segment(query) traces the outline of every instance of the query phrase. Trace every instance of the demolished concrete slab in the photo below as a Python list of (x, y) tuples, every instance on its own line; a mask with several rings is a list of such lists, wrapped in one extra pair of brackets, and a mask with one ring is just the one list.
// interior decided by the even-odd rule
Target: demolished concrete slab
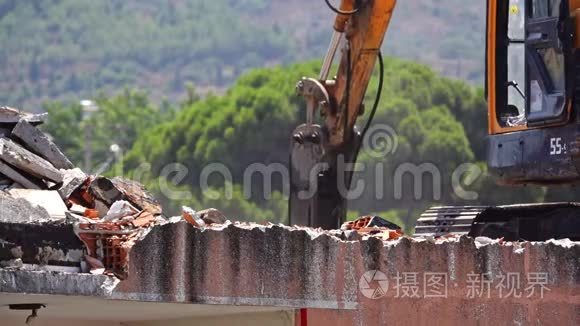
[(81, 170), (77, 168), (67, 170), (61, 169), (60, 171), (63, 175), (63, 179), (62, 186), (57, 190), (63, 199), (67, 199), (88, 180), (89, 177)]
[(23, 186), (28, 189), (46, 189), (46, 185), (41, 181), (29, 176), (26, 176), (2, 161), (0, 161), (0, 173), (1, 173), (11, 180)]
[[(434, 240), (405, 238), (387, 242), (371, 236), (357, 241), (345, 241), (346, 232), (326, 232), (305, 228), (235, 224), (207, 227), (204, 232), (184, 222), (157, 225), (134, 240), (130, 250), (128, 276), (125, 280), (84, 274), (40, 274), (36, 276), (26, 271), (1, 271), (0, 292), (15, 293), (23, 291), (40, 294), (87, 295), (115, 300), (223, 305), (244, 305), (295, 308), (309, 308), (308, 315), (311, 324), (346, 325), (382, 325), (387, 320), (402, 324), (421, 324), (426, 320), (447, 325), (477, 324), (484, 321), (499, 325), (509, 320), (524, 324), (578, 324), (577, 299), (580, 294), (580, 243), (553, 241), (538, 243), (491, 243), (478, 247), (475, 240), (467, 237)], [(499, 298), (508, 292), (497, 285), (508, 274), (521, 276), (521, 295)], [(379, 287), (379, 283), (364, 283), (365, 275), (372, 271), (382, 273), (389, 283), (382, 294), (373, 298), (368, 296), (369, 291)], [(473, 295), (473, 278), (476, 274), (492, 281), (489, 294)], [(543, 282), (532, 283), (529, 277), (544, 276)], [(430, 276), (436, 277), (444, 283), (431, 282)], [(403, 284), (403, 275), (412, 276)], [(28, 282), (14, 284), (23, 278)], [(87, 284), (79, 285), (84, 277)]]
[(20, 258), (26, 264), (35, 264), (70, 265), (79, 266), (84, 248), (81, 242), (74, 234), (72, 225), (66, 223), (65, 219), (56, 219), (47, 212), (44, 208), (35, 206), (25, 199), (13, 197), (0, 191), (0, 261), (7, 261)]
[(89, 186), (89, 192), (95, 199), (100, 201), (104, 203), (108, 206), (112, 205), (115, 202), (123, 199), (123, 194), (113, 183), (110, 179), (103, 177), (96, 177), (91, 182)]
[(139, 183), (131, 180), (119, 177), (116, 177), (111, 180), (115, 188), (122, 192), (123, 195), (130, 201), (135, 204), (138, 208), (149, 211), (153, 214), (162, 214), (162, 209), (161, 205), (157, 199)]
[(5, 162), (30, 174), (39, 178), (59, 183), (63, 181), (63, 174), (48, 162), (37, 155), (23, 148), (7, 138), (0, 138), (0, 159)]
[(28, 113), (9, 107), (4, 106), (0, 108), (0, 124), (4, 124), (13, 125), (17, 123), (21, 120), (25, 120), (29, 122), (34, 125), (42, 124), (46, 119), (48, 115), (47, 113), (37, 114)]
[(71, 169), (75, 166), (70, 161), (49, 138), (49, 137), (37, 128), (25, 120), (20, 120), (13, 130), (11, 135), (23, 144), (34, 153), (45, 159), (58, 169)]
[(0, 126), (0, 137), (9, 137), (12, 129), (10, 128)]
[[(89, 262), (92, 272), (98, 271), (124, 277), (127, 264), (127, 254), (131, 246), (131, 241), (154, 225), (165, 221), (161, 207), (141, 184), (119, 178), (119, 189), (112, 180), (99, 176), (89, 176), (79, 169), (72, 169), (72, 164), (49, 138), (33, 125), (34, 116), (10, 109), (0, 108), (0, 124), (11, 130), (10, 138), (0, 138), (0, 173), (2, 173), (0, 223), (5, 222), (0, 231), (0, 242), (5, 250), (0, 256), (0, 264), (12, 268), (38, 266), (44, 269), (73, 265), (76, 269)], [(20, 250), (24, 254), (16, 255), (14, 251)], [(70, 259), (69, 251), (76, 253)], [(25, 231), (27, 235), (18, 234)]]
[(35, 207), (41, 207), (45, 210), (52, 220), (63, 220), (66, 216), (65, 214), (68, 210), (57, 191), (21, 189), (11, 189), (7, 191), (13, 199), (23, 199)]
[(6, 192), (0, 191), (0, 222), (17, 223), (36, 223), (38, 224), (53, 221), (55, 220), (53, 219), (44, 208), (34, 206), (32, 203), (25, 199), (13, 197)]

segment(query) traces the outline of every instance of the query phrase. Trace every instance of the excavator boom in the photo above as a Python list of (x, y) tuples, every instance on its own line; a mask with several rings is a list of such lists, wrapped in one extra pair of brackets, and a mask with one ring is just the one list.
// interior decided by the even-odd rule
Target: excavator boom
[[(329, 0), (325, 0), (329, 7), (337, 14), (334, 24), (334, 30), (328, 51), (317, 79), (304, 77), (297, 85), (297, 92), (305, 98), (307, 105), (307, 121), (293, 132), (290, 157), (291, 185), (289, 213), (291, 223), (326, 228), (337, 228), (344, 221), (346, 214), (346, 198), (352, 175), (347, 167), (356, 161), (364, 129), (362, 134), (355, 127), (358, 118), (364, 111), (363, 101), (377, 60), (381, 59), (380, 50), (397, 0), (342, 0), (338, 8), (333, 6)], [(337, 75), (333, 79), (328, 79), (334, 58), (339, 48), (341, 53)], [(315, 113), (319, 113), (323, 121), (323, 125), (315, 124)], [(379, 102), (377, 98), (373, 111)]]

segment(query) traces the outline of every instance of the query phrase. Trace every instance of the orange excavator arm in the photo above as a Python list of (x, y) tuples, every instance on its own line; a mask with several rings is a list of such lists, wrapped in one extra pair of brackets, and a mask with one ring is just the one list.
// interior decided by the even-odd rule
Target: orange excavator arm
[[(318, 78), (302, 78), (297, 85), (297, 92), (307, 100), (307, 121), (293, 132), (291, 155), (291, 181), (289, 214), (291, 223), (326, 228), (337, 228), (346, 217), (346, 197), (352, 176), (352, 171), (346, 171), (345, 166), (356, 161), (362, 136), (355, 126), (357, 119), (364, 111), (363, 101), (377, 60), (381, 59), (380, 50), (396, 4), (396, 0), (341, 0), (340, 7), (334, 7), (329, 0), (324, 0), (337, 15), (334, 24), (334, 32)], [(341, 53), (337, 75), (333, 79), (328, 79), (334, 59), (339, 48)], [(317, 111), (324, 119), (323, 125), (314, 124), (314, 116)], [(377, 100), (371, 114), (371, 119), (377, 106)]]
[[(363, 112), (362, 105), (367, 89), (395, 6), (397, 0), (374, 0), (364, 1), (344, 0), (340, 6), (346, 10), (357, 10), (353, 15), (337, 15), (334, 26), (336, 32), (341, 33), (346, 40), (337, 75), (334, 80), (335, 84), (325, 82), (329, 86), (329, 94), (332, 103), (336, 103), (336, 107), (332, 108), (330, 114), (326, 116), (326, 124), (330, 131), (330, 145), (339, 146), (348, 139), (348, 133), (354, 128), (357, 118)], [(357, 9), (353, 8), (357, 2)]]

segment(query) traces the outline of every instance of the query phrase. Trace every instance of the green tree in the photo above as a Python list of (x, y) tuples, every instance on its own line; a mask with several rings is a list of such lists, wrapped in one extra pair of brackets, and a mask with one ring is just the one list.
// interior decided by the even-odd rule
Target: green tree
[(146, 93), (127, 89), (120, 95), (109, 98), (100, 95), (95, 101), (98, 110), (90, 116), (84, 115), (80, 104), (66, 104), (55, 102), (45, 104), (45, 108), (49, 114), (49, 120), (43, 127), (55, 140), (59, 147), (67, 153), (71, 160), (79, 166), (82, 166), (85, 143), (85, 129), (90, 128), (91, 132), (93, 159), (91, 166), (95, 168), (101, 164), (111, 159), (113, 154), (110, 150), (111, 145), (116, 144), (124, 151), (131, 149), (137, 139), (148, 133), (150, 129), (165, 119), (171, 117), (171, 112), (162, 112), (156, 107), (150, 104)]

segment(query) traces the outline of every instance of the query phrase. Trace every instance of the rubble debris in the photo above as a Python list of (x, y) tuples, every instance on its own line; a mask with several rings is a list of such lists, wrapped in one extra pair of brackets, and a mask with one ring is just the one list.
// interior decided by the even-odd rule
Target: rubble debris
[(21, 120), (25, 120), (33, 125), (37, 125), (44, 122), (48, 115), (47, 113), (39, 114), (34, 114), (22, 112), (16, 109), (4, 106), (5, 107), (0, 107), (0, 124), (16, 124)]
[(0, 192), (0, 205), (2, 209), (0, 211), (0, 222), (28, 223), (49, 221), (54, 220), (43, 207), (34, 207), (28, 200), (20, 198), (14, 198), (6, 192)]
[(0, 172), (5, 176), (11, 180), (25, 188), (30, 189), (35, 189), (39, 190), (42, 189), (46, 189), (46, 185), (41, 182), (41, 181), (34, 178), (30, 176), (26, 176), (21, 173), (8, 165), (0, 161)]
[(555, 240), (557, 239), (551, 239), (547, 241), (546, 242), (546, 243), (551, 244), (562, 247), (568, 249), (572, 248), (578, 244), (570, 239), (566, 238), (567, 239), (561, 239)]
[(113, 183), (110, 179), (103, 177), (98, 177), (90, 182), (89, 189), (89, 193), (93, 196), (95, 200), (99, 200), (103, 202), (108, 206), (112, 205), (115, 202), (123, 199), (123, 194)]
[(487, 237), (481, 236), (474, 238), (474, 241), (477, 248), (485, 247), (486, 246), (496, 244), (501, 244), (505, 241), (504, 240), (503, 238), (493, 239)]
[(19, 269), (23, 268), (24, 265), (22, 260), (21, 258), (17, 258), (15, 259), (0, 261), (0, 267), (4, 269)]
[(58, 169), (71, 169), (75, 166), (71, 162), (49, 138), (40, 130), (25, 120), (20, 120), (12, 131), (12, 138), (16, 138), (18, 140), (30, 150), (34, 153), (45, 159)]
[(359, 233), (370, 235), (374, 237), (379, 238), (385, 241), (394, 240), (399, 238), (405, 234), (403, 232), (399, 226), (384, 219), (378, 216), (363, 216), (356, 220), (344, 223), (341, 227), (341, 230), (346, 231), (355, 231)]
[(132, 206), (129, 202), (122, 200), (123, 201), (118, 201), (112, 204), (106, 216), (101, 219), (108, 222), (116, 220), (120, 220), (128, 216), (136, 216), (136, 214), (140, 213), (139, 210)]
[(401, 227), (378, 216), (364, 216), (354, 221), (350, 221), (343, 224), (341, 228), (343, 230), (358, 230), (364, 228), (378, 227), (382, 227), (391, 229), (396, 230), (401, 230)]
[(98, 213), (99, 217), (103, 217), (107, 214), (109, 210), (109, 206), (101, 201), (95, 199), (94, 201), (94, 205), (95, 209)]
[(125, 245), (138, 235), (139, 229), (130, 228), (128, 224), (123, 225), (119, 223), (107, 222), (99, 223), (76, 223), (74, 226), (74, 232), (86, 247), (88, 256), (102, 261), (105, 269), (105, 274), (113, 274), (121, 279), (125, 279), (128, 274), (128, 263), (127, 259), (131, 246)]
[(198, 212), (197, 213), (204, 222), (209, 225), (214, 224), (222, 224), (226, 223), (227, 219), (223, 213), (222, 213), (218, 210), (214, 208), (210, 208), (210, 209), (203, 210)]
[(0, 127), (0, 137), (6, 137), (10, 136), (11, 132), (11, 129), (10, 128)]
[(85, 255), (85, 260), (87, 263), (89, 267), (89, 271), (91, 274), (98, 275), (104, 274), (106, 269), (104, 265), (101, 260), (91, 257), (92, 256)]
[(35, 154), (18, 145), (8, 138), (0, 138), (0, 159), (5, 162), (36, 177), (59, 183), (63, 181), (63, 174), (47, 161)]
[(186, 206), (182, 206), (182, 215), (183, 219), (194, 226), (199, 228), (203, 230), (206, 228), (206, 224), (198, 213), (192, 209)]
[(67, 169), (69, 170), (62, 169), (60, 170), (63, 175), (63, 179), (62, 186), (58, 190), (59, 193), (64, 200), (68, 199), (69, 197), (87, 181), (89, 177), (81, 170), (78, 167), (73, 169)]
[(73, 203), (69, 208), (69, 212), (79, 215), (84, 215), (87, 208), (80, 205), (76, 204)]
[(57, 191), (42, 190), (20, 189), (12, 189), (7, 192), (14, 198), (17, 199), (19, 198), (27, 200), (31, 205), (38, 207), (42, 207), (50, 215), (51, 219), (66, 219), (65, 212), (68, 210)]
[(153, 214), (149, 212), (144, 210), (135, 217), (131, 223), (133, 227), (140, 228), (147, 227), (154, 223), (158, 219)]
[[(131, 199), (140, 198), (144, 193), (148, 194), (142, 185), (134, 183), (131, 188), (120, 190), (110, 179), (103, 177), (98, 177), (86, 182), (87, 186), (82, 186), (75, 192), (80, 194), (84, 201), (93, 203), (93, 208), (85, 209), (83, 216), (70, 214), (71, 219), (76, 219), (74, 226), (75, 233), (85, 245), (88, 256), (101, 261), (104, 267), (103, 274), (114, 275), (121, 279), (127, 278), (128, 272), (128, 263), (127, 258), (134, 239), (143, 231), (151, 227), (156, 223), (165, 221), (161, 214), (161, 209), (150, 205), (141, 210)], [(75, 211), (82, 211), (83, 206), (75, 203)], [(129, 191), (134, 189), (138, 189), (137, 195)], [(147, 207), (152, 207), (152, 211), (148, 210)]]
[[(74, 166), (50, 139), (34, 126), (43, 121), (45, 115), (30, 115), (8, 108), (0, 108), (0, 128), (5, 131), (0, 138), (0, 220), (0, 224), (0, 261), (8, 262), (21, 258), (24, 265), (46, 265), (78, 268), (98, 274), (113, 274), (123, 279), (127, 274), (127, 257), (134, 239), (154, 225), (165, 222), (160, 204), (138, 183), (120, 178), (111, 180), (101, 176), (90, 176)], [(218, 221), (220, 216), (208, 213), (211, 219)], [(15, 248), (22, 250), (18, 258), (13, 252)]]
[(94, 209), (85, 209), (82, 215), (85, 217), (92, 219), (99, 219), (101, 216), (100, 212), (98, 210)]
[(142, 185), (134, 181), (119, 177), (112, 178), (112, 182), (116, 188), (120, 190), (127, 199), (139, 209), (146, 210), (150, 212), (155, 215), (159, 215), (162, 214), (162, 208), (159, 202), (154, 198), (152, 194), (145, 189)]

